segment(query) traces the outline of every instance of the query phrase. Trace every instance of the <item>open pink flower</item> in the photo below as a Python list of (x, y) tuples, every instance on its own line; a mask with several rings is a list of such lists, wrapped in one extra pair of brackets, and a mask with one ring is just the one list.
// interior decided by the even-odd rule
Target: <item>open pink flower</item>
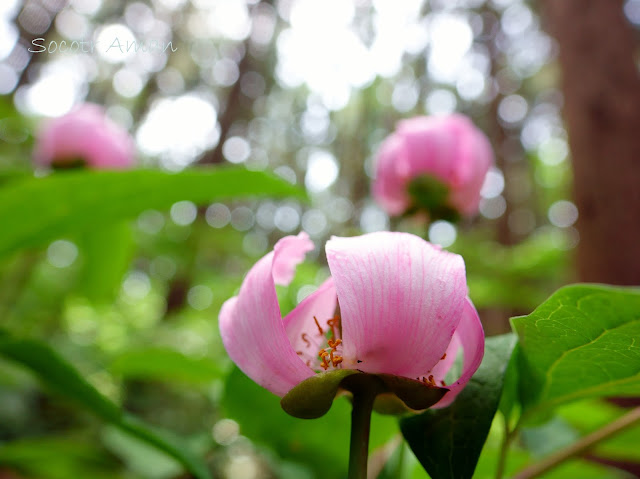
[[(462, 375), (446, 388), (450, 389), (435, 407), (449, 405), (479, 367), (484, 351), (484, 334), (477, 312), (468, 298), (463, 258), (458, 255), (443, 251), (418, 237), (407, 233), (378, 232), (351, 238), (334, 237), (326, 243), (326, 253), (332, 276), (283, 319), (277, 300), (275, 284), (288, 284), (293, 278), (295, 267), (314, 246), (305, 233), (281, 239), (271, 252), (258, 261), (248, 273), (237, 296), (225, 302), (218, 317), (223, 343), (230, 357), (252, 380), (281, 397), (299, 383), (323, 370), (338, 368), (357, 369), (364, 372), (418, 378), (440, 387), (461, 348), (463, 353)], [(341, 311), (335, 316), (337, 302)]]
[(131, 167), (134, 161), (135, 149), (133, 141), (126, 130), (109, 119), (101, 107), (94, 104), (83, 104), (65, 115), (49, 120), (43, 127), (38, 136), (34, 156), (35, 162), (42, 166), (56, 166), (61, 167), (70, 166), (79, 161), (94, 169), (119, 169)]
[(486, 174), (493, 161), (493, 155), (491, 145), (482, 131), (475, 127), (468, 117), (458, 114), (445, 116), (417, 117), (399, 122), (396, 131), (386, 138), (377, 154), (376, 177), (373, 183), (373, 195), (382, 207), (391, 215), (401, 215), (413, 204), (408, 191), (410, 181), (421, 175), (431, 175), (449, 187), (448, 206), (465, 216), (470, 216), (477, 213), (480, 199), (480, 191)]

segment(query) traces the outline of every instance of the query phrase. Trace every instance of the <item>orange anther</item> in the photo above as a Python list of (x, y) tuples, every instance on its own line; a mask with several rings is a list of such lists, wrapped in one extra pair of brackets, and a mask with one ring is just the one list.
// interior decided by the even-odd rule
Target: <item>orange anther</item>
[(317, 327), (321, 336), (322, 335), (324, 334), (324, 331), (320, 325), (316, 317), (317, 316), (313, 316), (313, 318)]
[(428, 379), (429, 383), (434, 383), (434, 377), (433, 375), (429, 375)]
[(446, 384), (444, 380), (440, 381), (440, 382), (443, 387), (447, 385)]
[(333, 349), (337, 348), (342, 342), (342, 340), (340, 339), (332, 340), (334, 339), (329, 339), (328, 342), (329, 347)]
[(320, 358), (325, 358), (330, 355), (329, 354), (326, 350), (322, 349), (323, 350), (320, 350), (318, 354)]
[(332, 358), (332, 365), (335, 367), (339, 364), (343, 362), (343, 358), (341, 356), (337, 356), (337, 355)]

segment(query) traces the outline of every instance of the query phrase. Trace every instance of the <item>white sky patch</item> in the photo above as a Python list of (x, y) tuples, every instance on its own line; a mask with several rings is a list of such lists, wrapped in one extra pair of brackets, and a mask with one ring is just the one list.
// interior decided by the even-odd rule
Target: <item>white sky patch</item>
[(0, 4), (0, 18), (6, 19), (10, 19), (14, 18), (18, 11), (19, 4), (22, 3), (18, 0), (3, 0)]
[(337, 161), (333, 155), (326, 151), (315, 151), (309, 155), (307, 169), (305, 179), (305, 185), (308, 190), (315, 193), (325, 190), (333, 184), (337, 178), (339, 170)]
[(217, 126), (217, 113), (213, 105), (208, 101), (196, 95), (189, 94), (178, 97), (161, 99), (154, 104), (138, 130), (136, 136), (137, 143), (142, 151), (150, 155), (161, 155), (172, 160), (173, 164), (164, 165), (168, 167), (176, 167), (185, 166), (198, 155), (207, 149), (215, 146), (219, 137)]
[(19, 109), (24, 113), (54, 117), (62, 115), (71, 110), (75, 103), (83, 97), (86, 86), (86, 71), (82, 61), (77, 57), (63, 57), (62, 59), (44, 64), (41, 75), (37, 81), (30, 86), (21, 88), (16, 94), (16, 103)]
[(92, 15), (98, 12), (102, 5), (102, 0), (71, 0), (71, 5), (74, 9), (80, 13), (88, 15)]
[(426, 25), (421, 22), (419, 14), (424, 0), (405, 0), (401, 2), (378, 0), (374, 2), (375, 12), (373, 20), (374, 37), (370, 46), (365, 45), (354, 29), (353, 23), (355, 12), (353, 0), (299, 0), (292, 3), (289, 16), (291, 27), (281, 33), (278, 39), (278, 63), (276, 71), (278, 80), (287, 87), (296, 87), (304, 83), (321, 98), (324, 105), (331, 110), (339, 110), (348, 103), (353, 88), (364, 88), (373, 81), (376, 75), (391, 77), (399, 73), (402, 66), (402, 57), (405, 52), (417, 54), (424, 50), (429, 40)]
[(483, 198), (492, 198), (496, 197), (501, 194), (504, 189), (505, 184), (504, 177), (503, 173), (497, 168), (493, 167), (488, 171), (481, 189), (480, 193)]
[(4, 59), (10, 54), (13, 49), (18, 38), (18, 30), (13, 23), (4, 19), (0, 14), (0, 60)]
[(455, 226), (446, 221), (439, 220), (432, 223), (429, 228), (428, 232), (429, 240), (433, 243), (441, 246), (445, 248), (451, 245), (456, 241), (457, 233)]
[(112, 24), (104, 27), (97, 33), (96, 40), (96, 50), (102, 59), (111, 63), (115, 63), (124, 61), (135, 54), (135, 45), (136, 39), (132, 31), (126, 26), (119, 24)]
[(464, 17), (449, 13), (430, 15), (430, 42), (431, 48), (428, 63), (428, 69), (434, 81), (453, 83), (458, 79), (458, 74), (464, 59), (472, 44), (473, 36), (472, 30)]
[(245, 2), (223, 0), (216, 2), (214, 7), (207, 16), (207, 25), (220, 36), (233, 40), (238, 41), (244, 40), (251, 32), (251, 22)]
[(429, 39), (426, 26), (419, 23), (420, 11), (424, 0), (405, 0), (400, 2), (389, 0), (376, 0), (373, 2), (377, 13), (374, 18), (374, 25), (376, 36), (370, 50), (375, 73), (385, 77), (392, 77), (400, 71), (402, 64), (402, 57), (405, 51), (416, 54), (423, 50), (427, 44)]
[(371, 63), (371, 55), (358, 36), (350, 27), (354, 14), (353, 2), (346, 0), (331, 0), (320, 2), (312, 0), (300, 0), (293, 5), (290, 16), (291, 27), (280, 34), (277, 44), (279, 57), (276, 73), (279, 80), (286, 86), (293, 87), (306, 83), (311, 90), (319, 94), (326, 107), (337, 111), (346, 105), (350, 97), (352, 87), (360, 88), (373, 81), (375, 75)]

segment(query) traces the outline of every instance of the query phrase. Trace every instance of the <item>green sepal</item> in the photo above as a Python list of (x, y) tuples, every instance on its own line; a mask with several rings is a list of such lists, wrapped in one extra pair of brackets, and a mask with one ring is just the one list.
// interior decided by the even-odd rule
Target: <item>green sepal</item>
[(387, 374), (378, 374), (377, 377), (381, 379), (385, 386), (386, 390), (402, 402), (407, 407), (409, 411), (419, 411), (427, 409), (438, 402), (449, 390), (445, 387), (441, 387), (429, 385), (421, 381), (399, 376)]
[(62, 158), (54, 159), (51, 163), (51, 168), (56, 171), (81, 170), (87, 168), (88, 162), (84, 158), (80, 157), (73, 157), (71, 158)]
[(340, 390), (350, 392), (357, 388), (362, 388), (365, 382), (370, 390), (378, 391), (375, 408), (379, 412), (385, 414), (403, 414), (409, 411), (426, 409), (439, 401), (446, 393), (448, 389), (429, 385), (417, 380), (386, 374), (372, 374), (350, 369), (341, 369), (333, 371), (322, 372), (303, 381), (290, 390), (281, 400), (281, 406), (285, 412), (297, 418), (306, 419), (312, 419), (320, 417), (327, 413), (331, 407), (333, 400)]
[(412, 201), (412, 204), (405, 214), (410, 215), (422, 211), (427, 211), (431, 221), (438, 220), (444, 220), (452, 222), (457, 222), (460, 216), (456, 209), (451, 206), (448, 202), (450, 190), (448, 186), (440, 180), (430, 175), (421, 175), (412, 179), (408, 185), (408, 191)]

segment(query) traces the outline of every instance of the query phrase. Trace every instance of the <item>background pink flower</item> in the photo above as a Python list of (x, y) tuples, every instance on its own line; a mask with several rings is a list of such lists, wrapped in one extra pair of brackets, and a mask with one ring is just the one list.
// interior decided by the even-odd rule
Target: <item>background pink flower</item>
[(41, 166), (49, 166), (56, 165), (61, 166), (79, 160), (84, 161), (88, 167), (98, 169), (115, 169), (128, 168), (133, 165), (135, 153), (135, 147), (132, 139), (126, 130), (109, 119), (106, 115), (102, 107), (94, 104), (83, 104), (67, 114), (47, 121), (39, 133), (34, 153), (34, 161)]
[[(461, 377), (447, 386), (449, 391), (436, 406), (443, 407), (449, 404), (466, 384), (480, 364), (484, 349), (484, 334), (477, 312), (468, 298), (464, 262), (459, 255), (443, 251), (418, 237), (405, 233), (378, 232), (351, 238), (333, 238), (327, 242), (326, 250), (331, 276), (318, 290), (307, 297), (283, 319), (278, 305), (275, 284), (288, 284), (292, 279), (295, 267), (314, 246), (305, 233), (284, 238), (248, 272), (238, 294), (223, 305), (219, 318), (222, 340), (231, 359), (254, 381), (282, 397), (297, 384), (323, 370), (338, 368), (356, 369), (373, 374), (390, 374), (414, 379), (423, 378), (433, 385), (441, 386), (460, 348), (464, 357)], [(340, 318), (334, 315), (338, 302), (340, 307)]]
[(441, 181), (449, 188), (448, 205), (463, 215), (470, 216), (478, 212), (480, 192), (486, 174), (493, 161), (493, 153), (489, 141), (482, 131), (475, 127), (468, 117), (458, 114), (445, 116), (417, 117), (399, 122), (396, 131), (384, 140), (378, 153), (376, 168), (376, 177), (373, 183), (373, 195), (382, 207), (391, 215), (401, 215), (413, 204), (408, 189), (411, 180), (421, 175), (430, 175)]

